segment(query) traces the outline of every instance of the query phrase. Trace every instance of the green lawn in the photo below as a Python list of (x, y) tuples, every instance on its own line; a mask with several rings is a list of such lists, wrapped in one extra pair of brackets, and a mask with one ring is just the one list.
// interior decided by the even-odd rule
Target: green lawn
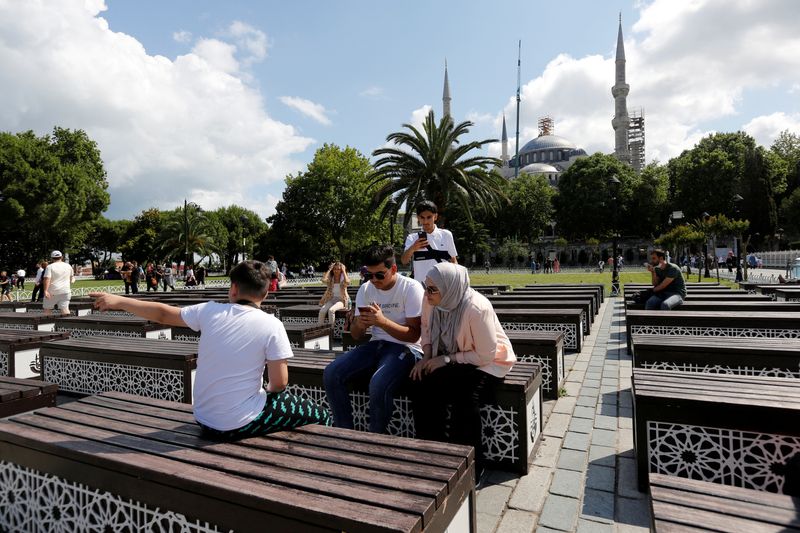
[[(104, 287), (109, 286), (122, 286), (123, 284), (122, 280), (78, 280), (73, 284), (72, 288)], [(207, 277), (208, 282), (211, 280), (224, 279), (220, 277)], [(144, 280), (140, 280), (140, 290), (144, 290)]]
[[(611, 286), (611, 271), (603, 273), (596, 272), (576, 273), (541, 274), (523, 274), (519, 273), (499, 274), (489, 274), (470, 273), (471, 284), (476, 285), (507, 284), (516, 287), (539, 283), (545, 284), (550, 283), (604, 283), (608, 292)], [(651, 278), (648, 272), (626, 272), (622, 271), (620, 275), (621, 284), (630, 283), (649, 283)]]

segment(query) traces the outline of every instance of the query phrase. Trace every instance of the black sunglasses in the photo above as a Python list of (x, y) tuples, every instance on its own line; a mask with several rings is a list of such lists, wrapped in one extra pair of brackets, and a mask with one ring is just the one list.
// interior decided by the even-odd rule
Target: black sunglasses
[(378, 280), (384, 280), (387, 274), (389, 273), (390, 269), (388, 269), (383, 272), (379, 272), (375, 273), (368, 271), (364, 273), (364, 279), (368, 281), (372, 279), (373, 277), (377, 279)]
[(432, 295), (438, 293), (439, 293), (439, 289), (435, 287), (431, 286), (427, 286), (425, 289), (428, 294)]

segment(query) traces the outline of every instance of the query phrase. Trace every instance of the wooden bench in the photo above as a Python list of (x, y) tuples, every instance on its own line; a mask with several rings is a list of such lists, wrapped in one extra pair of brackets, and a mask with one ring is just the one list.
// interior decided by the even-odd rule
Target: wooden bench
[(587, 315), (597, 315), (600, 307), (596, 307), (596, 301), (594, 297), (590, 295), (562, 294), (540, 294), (542, 293), (528, 294), (519, 293), (515, 295), (512, 293), (501, 295), (487, 297), (494, 307), (495, 302), (499, 303), (517, 301), (526, 302), (530, 301), (535, 302), (553, 302), (557, 303), (567, 300), (573, 302), (581, 302), (588, 307)]
[(556, 331), (538, 332), (515, 331), (507, 333), (518, 362), (533, 362), (539, 364), (542, 372), (542, 394), (547, 399), (558, 399), (561, 386), (565, 378), (566, 371), (564, 357), (564, 333)]
[(205, 438), (188, 405), (110, 392), (0, 422), (0, 479), (19, 490), (14, 492), (14, 505), (0, 506), (0, 530), (31, 531), (75, 530), (75, 524), (90, 525), (96, 531), (186, 531), (207, 533), (220, 531), (321, 532), (345, 531), (473, 533), (477, 531), (473, 448), (316, 426), (310, 426), (235, 442), (219, 442)]
[(775, 289), (776, 298), (778, 302), (795, 302), (800, 303), (800, 287), (793, 287), (781, 288)]
[[(690, 311), (714, 311), (734, 313), (745, 312), (762, 312), (766, 311), (783, 312), (800, 312), (800, 302), (761, 301), (757, 302), (743, 301), (732, 301), (710, 300), (704, 301), (688, 300), (673, 310)], [(627, 303), (626, 308), (631, 310), (644, 309), (644, 304)]]
[[(704, 295), (688, 294), (684, 301), (685, 303), (694, 302), (710, 302), (733, 303), (737, 302), (750, 303), (764, 303), (775, 302), (770, 296), (751, 294), (733, 294), (721, 293), (719, 294), (712, 294)], [(625, 296), (626, 309), (633, 309), (644, 308), (644, 304), (633, 304), (633, 292)]]
[(633, 373), (634, 417), (634, 434), (639, 490), (647, 490), (649, 473), (669, 475), (782, 494), (788, 476), (800, 476), (800, 390), (796, 379), (710, 374), (636, 368)]
[[(498, 388), (494, 403), (482, 407), (483, 437), (487, 460), (493, 467), (525, 474), (541, 439), (543, 425), (541, 384), (543, 375), (538, 364), (518, 362)], [(325, 367), (339, 354), (321, 351), (294, 350), (295, 357), (289, 359), (290, 391), (310, 399), (328, 408), (322, 376)], [(414, 420), (407, 389), (402, 386), (395, 401), (395, 409), (388, 428), (389, 434), (406, 437), (414, 437)], [(362, 431), (368, 431), (368, 383), (366, 379), (356, 381), (351, 391), (355, 428)]]
[(584, 327), (582, 321), (582, 310), (578, 309), (495, 309), (497, 316), (506, 333), (517, 331), (558, 331), (564, 333), (564, 345), (567, 350), (580, 351), (582, 347)]
[(722, 340), (733, 337), (756, 338), (800, 338), (800, 321), (796, 313), (788, 312), (744, 312), (738, 313), (703, 311), (684, 311), (680, 310), (660, 311), (631, 310), (626, 312), (625, 318), (629, 351), (634, 349), (631, 343), (632, 335), (687, 336), (701, 336), (716, 337)]
[(591, 300), (580, 300), (564, 299), (543, 301), (535, 299), (520, 299), (516, 300), (490, 300), (492, 306), (495, 310), (504, 309), (578, 309), (582, 310), (581, 318), (584, 328), (584, 335), (590, 335), (594, 317), (592, 310)]
[(0, 312), (0, 329), (9, 329), (31, 331), (53, 331), (55, 327), (55, 318), (39, 315), (21, 312), (5, 311), (7, 312)]
[(20, 301), (15, 301), (13, 302), (0, 302), (0, 313), (11, 312), (17, 312), (22, 313), (26, 312), (26, 302)]
[(533, 289), (538, 289), (542, 287), (553, 288), (566, 288), (570, 289), (575, 288), (590, 288), (598, 290), (602, 301), (604, 301), (605, 295), (605, 284), (601, 283), (535, 283), (525, 285), (524, 289), (532, 288)]
[(27, 330), (0, 330), (0, 376), (7, 376), (19, 378), (32, 378), (39, 377), (41, 373), (39, 354), (40, 348), (43, 342), (50, 340), (64, 339), (68, 337), (67, 333), (44, 332)]
[(529, 292), (517, 291), (503, 292), (497, 297), (492, 297), (492, 301), (498, 300), (503, 298), (525, 300), (529, 299), (538, 300), (550, 300), (554, 299), (557, 301), (566, 300), (589, 299), (592, 301), (592, 310), (593, 314), (597, 315), (602, 304), (597, 291), (569, 291), (563, 292), (556, 290), (551, 291), (535, 291)]
[(651, 473), (651, 487), (652, 531), (664, 533), (689, 531), (694, 532), (752, 533), (757, 532), (791, 533), (800, 531), (800, 498), (720, 485), (703, 481), (689, 480)]
[(62, 391), (80, 394), (94, 394), (110, 391), (124, 392), (154, 398), (191, 403), (198, 349), (197, 343), (141, 338), (113, 338), (97, 336), (76, 338), (60, 341), (43, 343), (40, 352), (43, 379), (57, 383)]
[(0, 419), (43, 407), (56, 406), (56, 394), (59, 387), (55, 384), (33, 379), (22, 379), (4, 376), (0, 376)]
[(576, 284), (574, 285), (543, 285), (531, 285), (514, 289), (512, 292), (523, 293), (550, 292), (577, 292), (579, 293), (589, 291), (597, 295), (599, 305), (604, 302), (605, 292), (603, 284), (591, 285)]
[[(318, 305), (293, 305), (280, 309), (280, 320), (286, 325), (292, 324), (315, 325), (318, 323), (318, 315), (320, 308)], [(335, 321), (333, 325), (333, 338), (338, 340), (342, 338), (347, 311), (343, 310), (336, 311)]]
[[(77, 316), (83, 316), (91, 314), (95, 305), (91, 302), (81, 301), (71, 301), (69, 307), (70, 315)], [(27, 302), (24, 306), (25, 312), (36, 314), (43, 314), (44, 310), (43, 303), (39, 302)]]
[(673, 336), (633, 335), (633, 343), (635, 355), (633, 363), (635, 368), (674, 370), (711, 373), (781, 377), (800, 379), (800, 339), (726, 338), (722, 343), (718, 338), (699, 336)]
[(332, 347), (332, 328), (327, 325), (323, 326), (307, 324), (283, 324), (289, 338), (291, 345), (296, 348), (301, 348), (330, 350)]
[(55, 322), (55, 330), (69, 332), (72, 338), (88, 336), (105, 336), (125, 338), (136, 338), (141, 337), (155, 339), (171, 339), (171, 327), (151, 322), (141, 318), (135, 317), (100, 315), (93, 314), (87, 316), (58, 318)]

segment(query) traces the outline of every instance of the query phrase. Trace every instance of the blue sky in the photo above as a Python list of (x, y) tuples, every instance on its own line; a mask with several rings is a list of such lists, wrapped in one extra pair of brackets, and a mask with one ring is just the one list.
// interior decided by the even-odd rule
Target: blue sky
[[(536, 76), (554, 56), (564, 52), (577, 57), (596, 53), (609, 54), (615, 43), (619, 6), (610, 2), (587, 1), (545, 2), (519, 1), (497, 2), (494, 9), (484, 3), (453, 1), (368, 2), (364, 1), (330, 2), (177, 1), (173, 2), (109, 0), (105, 16), (113, 29), (135, 36), (150, 53), (172, 57), (189, 52), (192, 43), (176, 43), (171, 34), (182, 29), (198, 37), (219, 35), (233, 20), (240, 20), (266, 32), (270, 45), (267, 59), (251, 68), (257, 85), (261, 88), (268, 112), (279, 120), (296, 125), (302, 133), (318, 140), (349, 144), (367, 153), (384, 142), (385, 136), (408, 120), (413, 110), (430, 103), (440, 114), (444, 61), (449, 61), (453, 114), (464, 119), (469, 112), (496, 114), (515, 89), (517, 41), (523, 39), (523, 72), (527, 79)], [(280, 103), (279, 96), (294, 95), (316, 102), (331, 110), (331, 126), (323, 126)], [(625, 23), (632, 22), (634, 10), (628, 1), (622, 6)], [(360, 96), (365, 90), (377, 87), (384, 92), (377, 97)], [(500, 136), (490, 128), (482, 128), (485, 135)], [(308, 149), (307, 157), (313, 155), (316, 144)]]
[(666, 161), (710, 132), (744, 129), (767, 146), (782, 129), (800, 130), (800, 2), (789, 0), (631, 0), (617, 3), (580, 0), (555, 2), (511, 1), (301, 2), (214, 1), (30, 0), (0, 3), (0, 80), (6, 95), (0, 114), (0, 130), (49, 132), (55, 125), (84, 129), (99, 143), (109, 174), (112, 218), (129, 217), (149, 206), (171, 208), (187, 197), (209, 208), (236, 202), (268, 216), (281, 195), (285, 174), (302, 170), (325, 141), (355, 147), (368, 155), (405, 122), (420, 119), (427, 104), (440, 114), (444, 60), (448, 59), (454, 118), (475, 120), (474, 138), (499, 137), (502, 112), (507, 114), (510, 134), (513, 128), (517, 41), (522, 38), (522, 144), (535, 135), (538, 116), (553, 115), (556, 131), (590, 152), (612, 150), (613, 81), (617, 18), (621, 9), (628, 57), (629, 108), (643, 106), (647, 119), (647, 159)]

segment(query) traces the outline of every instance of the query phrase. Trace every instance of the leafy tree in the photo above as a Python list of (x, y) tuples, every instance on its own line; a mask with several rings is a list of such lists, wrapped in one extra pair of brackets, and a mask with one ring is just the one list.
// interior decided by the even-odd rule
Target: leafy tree
[[(750, 220), (754, 231), (764, 235), (774, 235), (777, 222), (774, 182), (779, 169), (775, 167), (775, 162), (763, 147), (756, 146), (755, 140), (744, 132), (714, 134), (704, 138), (693, 148), (684, 152), (669, 162), (668, 167), (671, 183), (672, 202), (674, 207), (683, 211), (688, 218), (697, 218), (704, 212), (741, 216)], [(744, 198), (738, 204), (733, 200), (737, 194)]]
[[(694, 245), (701, 244), (705, 239), (704, 235), (693, 227), (687, 224), (683, 224), (674, 227), (665, 233), (659, 236), (655, 241), (657, 245), (674, 251), (675, 257), (679, 257), (682, 249), (687, 249)], [(691, 273), (687, 269), (687, 274)]]
[(216, 245), (210, 234), (211, 230), (208, 216), (203, 211), (200, 207), (193, 203), (185, 202), (183, 209), (178, 209), (168, 214), (165, 218), (165, 222), (159, 236), (160, 245), (159, 249), (161, 253), (157, 258), (182, 258), (185, 265), (190, 266), (195, 265), (194, 256), (199, 255), (203, 259), (218, 251)]
[[(227, 271), (233, 266), (238, 255), (243, 254), (248, 257), (255, 257), (254, 253), (257, 245), (268, 230), (268, 226), (256, 212), (234, 205), (217, 209), (213, 213), (219, 221), (226, 233), (226, 238), (224, 243), (215, 239), (221, 251), (223, 264), (223, 268)], [(266, 252), (263, 252), (259, 258), (266, 259)]]
[[(611, 235), (615, 225), (624, 234), (639, 235), (638, 224), (629, 216), (634, 190), (637, 184), (637, 179), (632, 169), (612, 156), (597, 153), (591, 156), (579, 159), (566, 170), (559, 180), (559, 194), (555, 197), (556, 219), (562, 234), (571, 239), (582, 239), (596, 237), (607, 237)], [(620, 181), (619, 185), (613, 185), (610, 180), (615, 176)]]
[(630, 211), (627, 216), (635, 227), (628, 226), (626, 233), (647, 237), (657, 235), (665, 225), (670, 210), (669, 201), (669, 174), (666, 166), (654, 162), (647, 165), (640, 174), (633, 177), (633, 192), (630, 207)]
[(775, 156), (777, 160), (776, 165), (781, 171), (781, 184), (776, 183), (775, 189), (776, 194), (781, 194), (786, 198), (796, 189), (800, 186), (800, 135), (784, 130), (778, 136), (770, 148), (770, 153)]
[(16, 134), (0, 132), (0, 229), (0, 255), (9, 263), (30, 266), (38, 259), (45, 256), (49, 249), (58, 248), (68, 252), (78, 251), (92, 224), (109, 205), (106, 175), (97, 145), (83, 130), (72, 130), (56, 127), (52, 134), (39, 137), (31, 131)]
[(797, 188), (786, 198), (783, 201), (781, 205), (781, 215), (787, 235), (791, 238), (797, 239), (800, 235), (800, 188)]
[(119, 249), (125, 261), (135, 260), (141, 263), (151, 260), (156, 260), (162, 257), (160, 235), (165, 223), (165, 214), (154, 207), (143, 211), (130, 222), (124, 230), (120, 240)]
[[(371, 184), (376, 189), (373, 208), (383, 204), (382, 217), (396, 215), (403, 204), (407, 206), (404, 223), (407, 227), (413, 213), (412, 207), (421, 200), (431, 200), (438, 205), (440, 225), (444, 225), (449, 211), (457, 209), (469, 216), (471, 209), (478, 207), (494, 214), (502, 198), (501, 185), (503, 178), (492, 169), (500, 164), (500, 159), (472, 154), (476, 150), (481, 150), (486, 144), (497, 141), (492, 139), (462, 143), (461, 137), (467, 134), (473, 123), (468, 121), (455, 124), (449, 117), (445, 117), (437, 124), (432, 110), (425, 119), (422, 131), (410, 124), (403, 124), (403, 128), (410, 130), (392, 133), (387, 136), (387, 141), (397, 146), (376, 149), (372, 155), (377, 158)], [(386, 202), (393, 197), (396, 202)]]
[(489, 255), (491, 248), (489, 242), (490, 234), (485, 225), (474, 218), (458, 213), (454, 212), (448, 222), (448, 228), (452, 231), (456, 248), (459, 254), (459, 262), (468, 266), (472, 264), (472, 257), (474, 256), (477, 264), (482, 264), (485, 259)]
[(508, 199), (509, 205), (500, 211), (496, 217), (488, 217), (491, 221), (489, 228), (498, 238), (515, 237), (531, 244), (537, 240), (545, 231), (553, 217), (553, 199), (556, 193), (554, 188), (550, 186), (545, 178), (541, 175), (533, 175), (526, 173), (522, 173), (516, 179), (505, 181), (501, 190)]
[(276, 256), (295, 264), (313, 262), (321, 264), (334, 260), (342, 260), (351, 264), (356, 254), (375, 241), (388, 241), (389, 221), (378, 216), (385, 206), (381, 203), (376, 210), (371, 204), (373, 195), (368, 190), (373, 169), (367, 158), (354, 148), (349, 147), (341, 148), (333, 144), (326, 144), (316, 152), (307, 170), (286, 178), (286, 188), (273, 216), (267, 220), (272, 225), (266, 243)]
[(96, 275), (111, 267), (111, 253), (118, 251), (124, 234), (126, 233), (131, 222), (124, 220), (110, 220), (102, 216), (92, 224), (84, 242), (84, 245), (77, 254), (73, 254), (72, 259), (89, 259), (92, 263), (93, 271)]
[(524, 243), (514, 237), (503, 240), (497, 250), (497, 254), (505, 263), (509, 268), (523, 260), (523, 262), (529, 253), (529, 247)]

